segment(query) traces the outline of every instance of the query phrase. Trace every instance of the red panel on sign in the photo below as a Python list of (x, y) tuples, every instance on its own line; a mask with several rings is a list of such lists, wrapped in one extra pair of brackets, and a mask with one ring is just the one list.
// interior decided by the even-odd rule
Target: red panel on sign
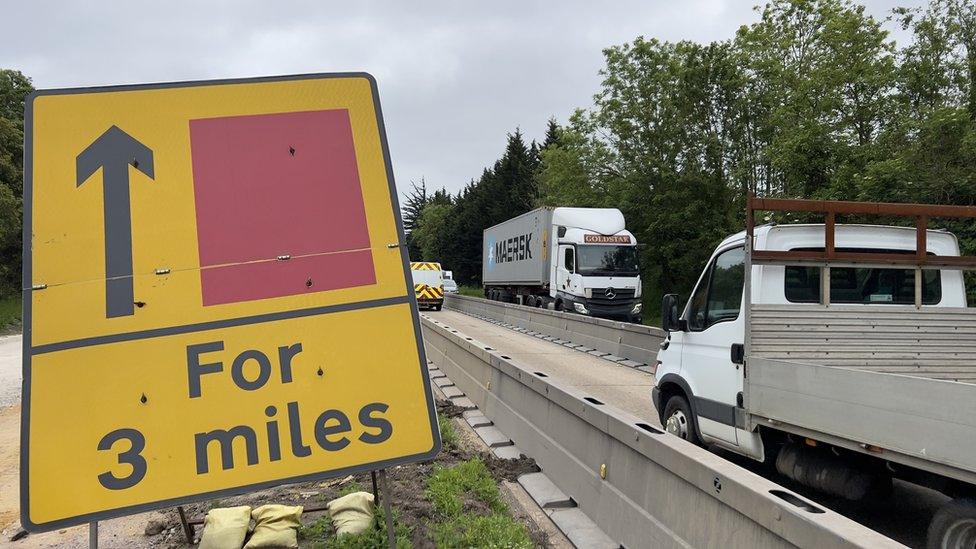
[[(350, 122), (346, 109), (190, 120), (190, 133), (203, 300), (205, 306), (374, 284), (375, 274)], [(279, 256), (291, 256), (287, 261), (276, 261)]]

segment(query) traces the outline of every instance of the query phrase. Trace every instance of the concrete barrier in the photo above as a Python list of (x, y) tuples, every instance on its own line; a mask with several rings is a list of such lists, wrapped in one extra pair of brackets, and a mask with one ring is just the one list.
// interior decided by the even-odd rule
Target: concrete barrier
[(643, 364), (655, 365), (658, 347), (667, 334), (658, 328), (561, 312), (487, 300), (479, 298), (449, 294), (445, 298), (445, 306), (464, 313), (473, 314), (566, 340)]
[(902, 547), (898, 543), (702, 449), (654, 428), (637, 418), (533, 371), (530, 365), (521, 364), (444, 323), (427, 316), (422, 319), (427, 356), (524, 453), (534, 458), (547, 476), (578, 504), (579, 508), (624, 547), (742, 547), (757, 548), (790, 547), (846, 548), (853, 547)]

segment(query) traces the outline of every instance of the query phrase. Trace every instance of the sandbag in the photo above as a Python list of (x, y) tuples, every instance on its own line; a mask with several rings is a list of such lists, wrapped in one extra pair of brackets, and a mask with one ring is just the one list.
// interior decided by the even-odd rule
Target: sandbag
[(198, 549), (241, 549), (250, 524), (251, 514), (251, 507), (247, 506), (211, 509), (205, 517), (203, 534)]
[(267, 504), (255, 508), (250, 515), (256, 522), (254, 530), (244, 549), (274, 548), (279, 549), (298, 549), (297, 530), (300, 525), (300, 520), (303, 510), (303, 506), (289, 506), (274, 504)]
[(374, 495), (367, 492), (355, 492), (331, 501), (326, 505), (332, 521), (334, 530), (337, 537), (346, 534), (359, 534), (372, 526), (374, 518)]

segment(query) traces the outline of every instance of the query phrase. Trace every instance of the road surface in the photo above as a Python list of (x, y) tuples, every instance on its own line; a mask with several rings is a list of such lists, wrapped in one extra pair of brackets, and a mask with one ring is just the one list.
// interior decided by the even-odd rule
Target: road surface
[(425, 312), (429, 316), (482, 342), (523, 364), (531, 365), (533, 370), (541, 372), (558, 379), (562, 383), (573, 387), (604, 402), (610, 403), (655, 425), (660, 425), (651, 405), (650, 394), (655, 381), (650, 374), (610, 362), (606, 360), (503, 327), (492, 324), (458, 312), (445, 309), (439, 312)]

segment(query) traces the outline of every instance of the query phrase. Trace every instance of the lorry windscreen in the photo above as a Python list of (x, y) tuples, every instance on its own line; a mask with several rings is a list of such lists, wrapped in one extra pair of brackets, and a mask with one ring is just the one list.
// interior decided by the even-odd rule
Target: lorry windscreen
[(636, 247), (632, 246), (602, 245), (577, 245), (577, 272), (585, 276), (638, 276), (639, 270)]
[[(840, 304), (894, 304), (909, 305), (915, 303), (915, 269), (857, 267), (832, 267), (830, 281), (830, 302)], [(820, 268), (811, 266), (786, 266), (785, 271), (785, 294), (788, 301), (795, 303), (819, 303), (821, 296)], [(939, 270), (925, 269), (922, 276), (922, 303), (928, 305), (935, 305), (941, 301), (941, 276)], [(913, 251), (852, 248), (837, 248), (838, 252), (897, 253), (913, 254)], [(823, 251), (823, 248), (802, 248), (801, 251)]]

